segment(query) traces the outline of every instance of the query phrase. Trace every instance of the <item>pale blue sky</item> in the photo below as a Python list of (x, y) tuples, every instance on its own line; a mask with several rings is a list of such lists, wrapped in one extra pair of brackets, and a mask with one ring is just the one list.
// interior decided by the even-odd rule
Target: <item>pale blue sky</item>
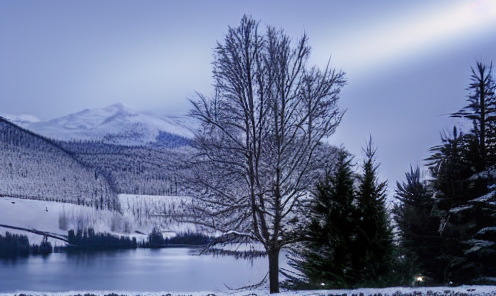
[(347, 72), (348, 84), (342, 94), (341, 107), (349, 109), (332, 142), (343, 145), (358, 156), (370, 133), (377, 144), (382, 176), (389, 178), (391, 190), (411, 164), (416, 165), (426, 157), (428, 148), (439, 143), (439, 132), (455, 123), (445, 115), (458, 110), (465, 104), (471, 66), (478, 60), (496, 62), (496, 0), (417, 0), (413, 1), (381, 0), (276, 1), (206, 0), (189, 1), (113, 0), (60, 1), (48, 0), (0, 0), (0, 114), (28, 114), (47, 120), (89, 108), (99, 108), (120, 102), (134, 109), (169, 115), (186, 114), (190, 107), (188, 100), (197, 91), (206, 94), (212, 93), (211, 65), (214, 43), (222, 40), (229, 26), (237, 26), (244, 13), (266, 24), (285, 29), (288, 34), (297, 38), (304, 32), (308, 34), (312, 48), (311, 64), (323, 67), (330, 55), (334, 66)]

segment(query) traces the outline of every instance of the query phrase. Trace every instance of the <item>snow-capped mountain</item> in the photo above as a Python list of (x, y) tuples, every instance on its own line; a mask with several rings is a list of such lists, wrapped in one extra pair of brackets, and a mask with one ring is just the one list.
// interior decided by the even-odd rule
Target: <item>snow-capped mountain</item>
[(22, 114), (24, 115), (2, 115), (2, 117), (3, 117), (9, 121), (17, 125), (22, 126), (33, 123), (40, 122), (40, 121), (37, 117), (30, 115)]
[(49, 138), (66, 141), (75, 139), (78, 140), (93, 140), (102, 141), (108, 143), (130, 145), (143, 145), (156, 142), (160, 139), (164, 139), (164, 134), (169, 134), (186, 138), (191, 138), (191, 133), (184, 125), (185, 119), (178, 117), (159, 117), (144, 113), (135, 111), (126, 107), (121, 104), (116, 104), (102, 109), (86, 109), (82, 111), (58, 118), (47, 121), (40, 121), (36, 117), (27, 115), (17, 116), (4, 116), (9, 120), (33, 132)]

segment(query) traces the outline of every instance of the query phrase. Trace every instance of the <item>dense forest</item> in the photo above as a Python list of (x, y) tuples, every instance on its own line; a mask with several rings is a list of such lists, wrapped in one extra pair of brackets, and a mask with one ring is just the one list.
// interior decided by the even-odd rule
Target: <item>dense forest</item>
[(17, 126), (0, 117), (0, 150), (2, 154), (0, 161), (0, 196), (5, 196), (62, 202), (67, 202), (100, 208), (115, 209), (119, 208), (116, 191), (112, 189), (105, 174), (76, 160), (69, 152), (59, 145), (47, 139)]
[(124, 146), (92, 141), (57, 141), (45, 138), (15, 125), (0, 117), (0, 148), (2, 155), (0, 162), (0, 196), (5, 196), (75, 203), (99, 208), (118, 209), (117, 194), (180, 195), (180, 185), (175, 177), (173, 164), (178, 155), (186, 153), (190, 143), (188, 139), (163, 132), (159, 135), (160, 139), (146, 146)]
[[(84, 164), (93, 168), (106, 175), (112, 187), (117, 193), (130, 194), (161, 195), (167, 196), (180, 194), (180, 186), (174, 175), (175, 168), (174, 163), (179, 154), (187, 153), (187, 141), (178, 136), (176, 137), (167, 137), (156, 143), (145, 146), (129, 146), (108, 144), (99, 142), (83, 141), (57, 142), (59, 145), (71, 153), (75, 159)], [(171, 140), (170, 145), (166, 145), (165, 139)], [(178, 149), (164, 148), (166, 147), (173, 147)], [(179, 142), (174, 142), (178, 139)]]

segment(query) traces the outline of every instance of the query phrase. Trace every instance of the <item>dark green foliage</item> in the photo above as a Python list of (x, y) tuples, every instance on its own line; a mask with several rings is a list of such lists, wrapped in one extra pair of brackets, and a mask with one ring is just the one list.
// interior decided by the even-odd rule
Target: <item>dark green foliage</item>
[(407, 264), (400, 263), (397, 259), (393, 242), (392, 228), (390, 223), (385, 205), (386, 182), (377, 182), (377, 166), (375, 162), (375, 150), (369, 141), (362, 167), (362, 172), (359, 176), (355, 176), (352, 170), (351, 158), (348, 153), (341, 151), (332, 173), (328, 173), (325, 180), (317, 184), (317, 188), (310, 211), (311, 219), (304, 237), (304, 242), (290, 251), (288, 263), (304, 276), (289, 275), (286, 286), (299, 289), (314, 288), (350, 288), (363, 286), (376, 287), (387, 286), (401, 282), (401, 275), (394, 275), (401, 268), (406, 269)]
[(36, 255), (45, 255), (49, 254), (53, 252), (53, 248), (50, 242), (46, 241), (44, 241), (39, 245), (32, 245), (30, 248), (30, 250), (31, 254)]
[[(468, 284), (494, 281), (496, 274), (496, 202), (496, 166), (496, 86), (493, 75), (492, 64), (487, 66), (477, 62), (477, 67), (472, 69), (471, 82), (468, 88), (470, 92), (468, 99), (469, 104), (451, 116), (472, 120), (473, 128), (465, 134), (460, 133), (455, 126), (451, 135), (443, 134), (441, 138), (442, 143), (429, 149), (432, 154), (427, 160), (432, 179), (427, 186), (419, 181), (417, 172), (407, 173), (407, 182), (399, 185), (395, 196), (402, 202), (395, 209), (396, 220), (399, 228), (404, 255), (415, 259), (421, 272), (431, 276), (433, 281), (440, 283)], [(437, 235), (435, 229), (436, 223), (437, 227)]]
[(443, 260), (440, 246), (442, 245), (442, 238), (439, 233), (439, 228), (440, 218), (433, 212), (434, 202), (433, 194), (426, 182), (421, 179), (420, 170), (417, 166), (415, 170), (411, 168), (410, 172), (405, 174), (406, 181), (402, 183), (397, 182), (397, 188), (394, 197), (400, 202), (393, 208), (394, 219), (397, 225), (400, 237), (400, 244), (405, 260), (411, 260), (415, 265), (414, 273), (419, 273), (433, 281), (441, 283), (444, 279), (444, 272), (447, 262)]
[(356, 220), (358, 230), (356, 239), (353, 250), (353, 267), (356, 278), (360, 280), (359, 285), (373, 287), (388, 286), (393, 271), (392, 268), (395, 263), (393, 237), (392, 228), (386, 208), (385, 203), (387, 185), (387, 181), (381, 182), (378, 181), (377, 172), (378, 166), (375, 161), (375, 156), (376, 150), (373, 145), (371, 138), (365, 150), (365, 158), (362, 164), (362, 172), (359, 178), (358, 189), (356, 193), (357, 205), (358, 210)]
[(471, 82), (468, 88), (471, 92), (468, 97), (468, 105), (464, 107), (459, 111), (452, 114), (452, 117), (459, 117), (471, 120), (473, 123), (473, 127), (471, 133), (476, 139), (476, 159), (473, 164), (477, 171), (481, 171), (496, 163), (496, 132), (495, 128), (496, 124), (496, 84), (493, 75), (493, 67), (492, 62), (489, 66), (477, 61), (476, 69), (472, 68)]
[(286, 284), (294, 288), (341, 288), (350, 286), (356, 281), (352, 277), (352, 260), (353, 240), (356, 233), (356, 224), (354, 220), (356, 210), (353, 204), (354, 198), (353, 175), (350, 155), (344, 151), (340, 151), (336, 165), (333, 173), (328, 172), (325, 179), (317, 184), (315, 194), (310, 211), (311, 219), (305, 235), (305, 242), (300, 246), (291, 250), (289, 264), (304, 275), (303, 279), (293, 276)]

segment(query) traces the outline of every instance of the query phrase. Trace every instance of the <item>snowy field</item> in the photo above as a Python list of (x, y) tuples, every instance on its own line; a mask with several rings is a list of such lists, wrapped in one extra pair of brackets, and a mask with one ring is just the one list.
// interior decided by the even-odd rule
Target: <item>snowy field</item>
[[(182, 199), (181, 197), (154, 197), (130, 195), (120, 195), (120, 199), (123, 212), (122, 216), (107, 210), (97, 210), (82, 206), (45, 201), (29, 200), (5, 197), (0, 198), (0, 223), (14, 226), (45, 231), (62, 235), (67, 235), (67, 230), (61, 229), (61, 217), (65, 217), (65, 224), (62, 228), (73, 229), (80, 225), (93, 227), (97, 232), (109, 232), (118, 235), (125, 235), (124, 230), (128, 231), (127, 235), (136, 237), (141, 240), (146, 235), (138, 235), (135, 231), (147, 233), (154, 227), (160, 227), (165, 230), (176, 232), (195, 229), (190, 225), (182, 225), (172, 222), (163, 222), (162, 214), (175, 212)], [(335, 290), (301, 291), (285, 291), (279, 295), (296, 296), (342, 295), (373, 296), (394, 296), (404, 295), (413, 296), (427, 295), (431, 296), (448, 295), (452, 296), (481, 295), (496, 295), (496, 286), (462, 286), (458, 287), (423, 287), (409, 288), (397, 287), (381, 289)], [(97, 291), (70, 291), (61, 293), (21, 291), (14, 293), (1, 293), (1, 295), (9, 296), (20, 295), (70, 296), (75, 295), (126, 295), (154, 296), (158, 295), (179, 296), (229, 296), (268, 295), (268, 288), (263, 289), (225, 292), (214, 291), (196, 292), (175, 292), (171, 291), (155, 292)], [(42, 236), (0, 227), (0, 235), (6, 232), (27, 234), (31, 244), (41, 242)], [(140, 220), (135, 217), (138, 208), (142, 215), (149, 215), (156, 218), (146, 224), (144, 219)], [(61, 245), (61, 241), (51, 239), (52, 244)]]
[[(172, 234), (189, 230), (196, 231), (194, 225), (185, 225), (174, 222), (172, 218), (164, 218), (164, 215), (169, 215), (176, 212), (184, 197), (128, 195), (121, 194), (119, 198), (122, 210), (122, 214), (106, 210), (97, 210), (93, 208), (73, 204), (6, 197), (0, 197), (0, 224), (38, 230), (67, 236), (67, 230), (92, 227), (96, 232), (105, 232), (113, 234), (135, 237), (140, 241), (155, 227)], [(38, 244), (42, 242), (43, 236), (23, 231), (0, 227), (0, 234), (4, 235), (6, 232), (27, 235), (31, 244)], [(61, 241), (49, 238), (52, 245), (63, 245)]]
[[(397, 287), (378, 289), (335, 290), (294, 291), (285, 291), (277, 294), (283, 296), (380, 296), (442, 296), (477, 296), (492, 296), (496, 295), (496, 286), (462, 286), (458, 287), (423, 287), (411, 288)], [(133, 296), (162, 296), (164, 295), (171, 296), (257, 296), (270, 295), (267, 289), (257, 289), (255, 290), (250, 290), (231, 292), (211, 292), (207, 291), (203, 292), (153, 292), (154, 293), (142, 292), (110, 291), (71, 291), (62, 293), (32, 292), (23, 292), (24, 295), (39, 296), (57, 296), (90, 295), (101, 296), (110, 295), (114, 296), (118, 295)], [(1, 295), (10, 296), (18, 296), (22, 294), (18, 293), (9, 293)]]

